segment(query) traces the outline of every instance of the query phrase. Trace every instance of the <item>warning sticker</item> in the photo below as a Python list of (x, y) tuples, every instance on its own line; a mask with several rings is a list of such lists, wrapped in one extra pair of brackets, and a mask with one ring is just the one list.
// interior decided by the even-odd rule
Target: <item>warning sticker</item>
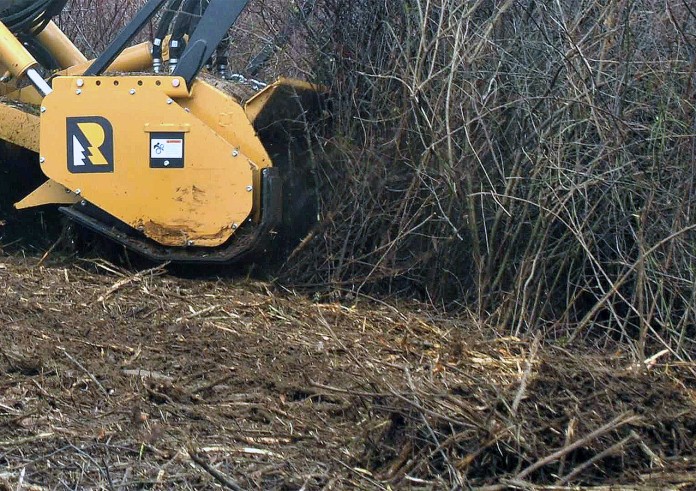
[(184, 133), (151, 133), (150, 144), (150, 167), (155, 168), (183, 168), (184, 164), (185, 144)]

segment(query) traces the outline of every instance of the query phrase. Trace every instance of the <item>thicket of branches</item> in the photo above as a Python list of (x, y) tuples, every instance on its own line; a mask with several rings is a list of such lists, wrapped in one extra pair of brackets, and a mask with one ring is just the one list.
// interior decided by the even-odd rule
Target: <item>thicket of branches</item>
[(434, 301), (454, 301), (470, 309), (479, 319), (493, 322), (516, 334), (539, 329), (569, 340), (594, 335), (633, 339), (640, 355), (653, 340), (683, 354), (693, 350), (696, 315), (695, 175), (696, 169), (696, 10), (685, 0), (556, 0), (548, 2), (501, 0), (435, 0), (373, 1), (321, 0), (305, 43), (318, 52), (312, 54), (314, 76), (332, 87), (334, 126), (318, 171), (322, 218), (311, 244), (286, 265), (286, 277), (300, 283), (394, 292), (417, 292)]
[[(696, 169), (696, 11), (687, 0), (516, 0), (378, 0), (316, 0), (312, 14), (304, 19), (289, 48), (277, 56), (276, 74), (301, 74), (330, 87), (331, 129), (318, 138), (314, 159), (320, 221), (283, 267), (282, 280), (294, 286), (415, 295), (436, 303), (466, 307), (478, 319), (498, 325), (515, 335), (538, 330), (562, 339), (630, 339), (641, 357), (656, 343), (684, 356), (693, 351), (696, 334), (696, 240), (694, 176)], [(287, 1), (251, 2), (258, 29), (232, 31), (237, 38), (270, 39), (297, 8)], [(69, 14), (74, 16), (88, 0), (75, 1)], [(232, 66), (245, 66), (236, 56), (233, 48)]]

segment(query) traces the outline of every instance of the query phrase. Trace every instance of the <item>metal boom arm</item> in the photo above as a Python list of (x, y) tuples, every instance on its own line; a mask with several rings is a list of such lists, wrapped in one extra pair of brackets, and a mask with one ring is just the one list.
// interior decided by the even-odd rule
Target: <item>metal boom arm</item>
[(219, 43), (224, 39), (229, 29), (236, 21), (250, 0), (211, 0), (209, 5), (192, 36), (182, 57), (173, 74), (184, 78), (189, 86), (196, 77), (207, 61), (211, 57)]

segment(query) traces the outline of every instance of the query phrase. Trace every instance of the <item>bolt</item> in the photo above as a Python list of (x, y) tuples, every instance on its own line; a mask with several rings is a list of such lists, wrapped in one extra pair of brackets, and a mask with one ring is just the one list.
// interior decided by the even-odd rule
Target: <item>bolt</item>
[(79, 196), (81, 193), (81, 189), (76, 189), (74, 193)]
[(71, 194), (72, 192), (70, 189), (66, 188), (65, 190), (66, 194)]
[(233, 149), (232, 156), (234, 157), (238, 157), (239, 155), (239, 151), (235, 149), (234, 151)]
[(41, 156), (40, 159), (40, 163), (42, 164), (46, 161), (45, 157)]
[(84, 85), (84, 80), (82, 79), (78, 79), (76, 83), (77, 87), (83, 87)]
[(196, 243), (192, 240), (188, 240), (187, 243), (188, 246), (194, 246), (195, 244)]
[(238, 224), (234, 223), (232, 225), (232, 229), (235, 230), (238, 228)]
[(145, 230), (143, 226), (139, 226), (138, 228), (137, 226), (137, 230), (140, 232), (144, 232), (144, 230)]
[(171, 99), (167, 99), (167, 104), (169, 105), (173, 104), (173, 100)]
[(87, 204), (86, 200), (82, 200), (80, 203), (80, 205), (84, 207), (84, 206), (88, 205)]
[(178, 79), (173, 79), (172, 82), (172, 86), (176, 88), (178, 88), (180, 85), (180, 80)]
[(163, 164), (165, 167), (170, 165), (170, 161), (166, 160), (165, 160)]
[(252, 185), (248, 185), (246, 188), (247, 192), (249, 192), (253, 191), (253, 187)]
[(42, 106), (40, 109), (41, 113), (45, 113), (46, 111), (46, 107)]
[(76, 94), (79, 95), (81, 95), (82, 91), (83, 90), (79, 89), (77, 91), (76, 89)]
[(130, 89), (129, 94), (131, 95), (135, 95), (136, 91), (135, 89)]

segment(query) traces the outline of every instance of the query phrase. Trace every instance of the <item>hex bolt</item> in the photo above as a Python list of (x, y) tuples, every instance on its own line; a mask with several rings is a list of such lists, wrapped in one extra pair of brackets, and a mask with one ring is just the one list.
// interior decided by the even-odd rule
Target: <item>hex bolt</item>
[(40, 158), (40, 162), (41, 164), (45, 163), (46, 160), (45, 157), (41, 156)]
[(167, 104), (169, 105), (173, 104), (173, 100), (170, 98), (171, 99), (167, 99)]
[(79, 196), (81, 193), (81, 189), (76, 189), (74, 193)]
[(188, 240), (187, 243), (188, 246), (194, 246), (195, 244), (196, 243), (192, 240)]
[(77, 87), (83, 87), (84, 85), (84, 80), (82, 79), (78, 79), (76, 82)]
[(76, 92), (77, 95), (81, 95), (82, 91), (81, 89), (77, 89)]
[(178, 79), (173, 79), (172, 82), (172, 86), (176, 88), (178, 88), (180, 85), (180, 80)]
[(233, 149), (232, 156), (234, 157), (238, 157), (239, 155), (239, 150), (235, 149), (234, 151)]
[(238, 224), (237, 223), (233, 223), (232, 225), (232, 229), (235, 230), (238, 228)]
[(246, 188), (247, 192), (249, 192), (253, 191), (253, 187), (252, 185), (248, 185)]
[(42, 113), (45, 113), (46, 111), (46, 107), (42, 106), (40, 109), (41, 114)]
[(166, 167), (170, 165), (170, 161), (169, 160), (165, 160), (163, 164)]
[(134, 89), (130, 89), (129, 93), (130, 95), (134, 95), (136, 94), (136, 90)]
[(80, 203), (80, 205), (84, 207), (84, 206), (88, 205), (87, 204), (86, 200), (82, 200)]

